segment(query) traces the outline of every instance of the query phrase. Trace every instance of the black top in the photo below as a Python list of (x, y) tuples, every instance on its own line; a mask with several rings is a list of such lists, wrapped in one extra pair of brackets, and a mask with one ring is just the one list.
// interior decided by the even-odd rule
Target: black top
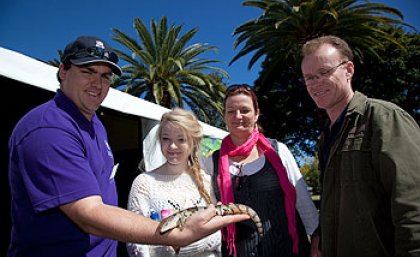
[[(235, 203), (248, 205), (256, 211), (262, 222), (264, 230), (264, 236), (260, 239), (255, 225), (252, 220), (247, 220), (242, 222), (236, 223), (236, 245), (237, 257), (251, 257), (255, 256), (262, 257), (293, 257), (292, 248), (292, 241), (288, 231), (288, 223), (284, 205), (284, 193), (280, 186), (276, 171), (266, 158), (265, 166), (259, 171), (252, 175), (239, 177), (231, 174), (232, 184), (234, 192)], [(309, 256), (309, 245), (306, 233), (302, 222), (296, 211), (296, 219), (298, 228), (299, 240), (299, 256)], [(213, 155), (214, 166), (218, 168), (219, 151)], [(220, 196), (216, 181), (216, 196), (220, 200)], [(224, 248), (222, 256), (229, 256), (228, 251)], [(216, 168), (214, 174), (215, 176), (213, 180), (214, 182), (218, 173)]]
[(321, 150), (321, 153), (319, 161), (320, 163), (320, 167), (321, 171), (324, 171), (329, 157), (331, 147), (335, 141), (344, 122), (344, 118), (347, 110), (347, 106), (337, 119), (334, 124), (333, 123), (330, 129), (330, 123), (328, 122), (325, 126), (323, 130), (325, 137), (325, 139), (324, 144)]

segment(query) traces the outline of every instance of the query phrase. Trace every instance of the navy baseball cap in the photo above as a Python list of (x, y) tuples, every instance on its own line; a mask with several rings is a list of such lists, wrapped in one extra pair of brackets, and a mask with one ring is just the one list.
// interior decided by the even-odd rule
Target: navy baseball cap
[(114, 74), (120, 76), (122, 72), (121, 68), (117, 65), (118, 61), (118, 57), (111, 47), (101, 39), (97, 37), (91, 36), (80, 36), (74, 41), (68, 44), (65, 49), (61, 58), (62, 63), (69, 62), (75, 65), (81, 65), (100, 62), (109, 64)]

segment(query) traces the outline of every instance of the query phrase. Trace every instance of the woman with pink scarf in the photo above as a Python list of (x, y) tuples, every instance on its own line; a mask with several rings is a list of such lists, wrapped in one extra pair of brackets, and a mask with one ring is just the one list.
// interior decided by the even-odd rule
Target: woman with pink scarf
[[(228, 226), (222, 232), (225, 249), (222, 256), (245, 257), (253, 256), (264, 257), (286, 257), (321, 256), (317, 246), (319, 239), (315, 232), (318, 226), (318, 213), (310, 196), (303, 178), (292, 154), (284, 144), (268, 139), (258, 130), (257, 125), (259, 110), (256, 95), (248, 85), (241, 84), (231, 86), (227, 89), (224, 101), (224, 119), (230, 134), (223, 139), (220, 151), (216, 151), (213, 155), (204, 160), (203, 166), (213, 177), (213, 184), (217, 199), (223, 203), (241, 203), (249, 206), (257, 212), (262, 222), (264, 231), (263, 237), (259, 237), (253, 221), (245, 221)], [(310, 247), (308, 238), (313, 239)]]

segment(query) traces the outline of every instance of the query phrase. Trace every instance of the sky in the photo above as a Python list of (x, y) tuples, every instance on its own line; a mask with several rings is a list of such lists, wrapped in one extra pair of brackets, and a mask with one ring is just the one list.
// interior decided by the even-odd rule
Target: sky
[[(189, 43), (206, 43), (217, 48), (218, 52), (211, 52), (202, 57), (222, 61), (214, 65), (227, 71), (230, 76), (227, 84), (244, 83), (252, 85), (258, 76), (260, 62), (256, 63), (251, 69), (247, 68), (251, 55), (243, 57), (229, 66), (229, 62), (240, 49), (234, 49), (234, 42), (236, 38), (232, 36), (234, 29), (248, 21), (257, 18), (261, 13), (261, 9), (242, 5), (242, 0), (129, 0), (83, 0), (0, 0), (0, 47), (6, 48), (43, 61), (58, 59), (58, 49), (64, 49), (65, 45), (81, 35), (92, 35), (100, 37), (116, 49), (127, 50), (123, 46), (112, 40), (112, 29), (116, 28), (136, 39), (138, 38), (133, 27), (134, 18), (140, 18), (148, 27), (152, 18), (158, 21), (165, 15), (168, 19), (168, 24), (183, 25), (182, 34), (193, 28), (199, 28), (198, 32)], [(420, 8), (420, 0), (382, 0), (376, 1), (398, 9), (404, 14), (404, 21), (420, 30), (420, 20), (417, 13)]]

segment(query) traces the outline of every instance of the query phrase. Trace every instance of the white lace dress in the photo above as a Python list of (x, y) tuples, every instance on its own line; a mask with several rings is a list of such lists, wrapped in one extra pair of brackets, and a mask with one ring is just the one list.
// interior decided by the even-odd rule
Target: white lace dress
[[(193, 180), (189, 174), (185, 173), (178, 175), (164, 175), (151, 172), (146, 172), (137, 176), (133, 182), (129, 196), (128, 205), (128, 209), (141, 215), (149, 217), (152, 210), (156, 211), (160, 214), (162, 210), (170, 210), (183, 209), (195, 206), (206, 206), (205, 202), (200, 195), (196, 186)], [(219, 231), (187, 246), (181, 248), (177, 256), (172, 248), (167, 246), (156, 246), (127, 243), (127, 249), (130, 257), (139, 256), (145, 257), (174, 256), (215, 257), (221, 256), (220, 250), (221, 248), (221, 233)], [(203, 172), (205, 188), (207, 188), (214, 202), (215, 200), (213, 191), (211, 189), (211, 177)]]

